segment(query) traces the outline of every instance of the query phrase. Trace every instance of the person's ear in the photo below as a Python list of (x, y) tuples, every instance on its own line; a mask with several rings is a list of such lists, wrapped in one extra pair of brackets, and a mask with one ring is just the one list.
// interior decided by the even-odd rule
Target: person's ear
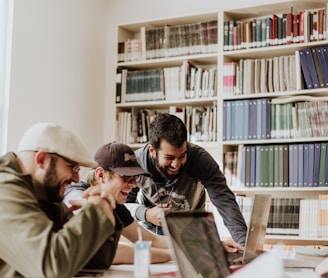
[(104, 182), (105, 176), (106, 175), (105, 170), (101, 167), (97, 167), (95, 170), (95, 175), (98, 181), (102, 183)]
[(50, 157), (51, 155), (46, 152), (42, 151), (37, 151), (35, 154), (34, 159), (36, 164), (41, 168), (45, 168), (48, 163), (48, 160), (50, 163), (51, 157)]
[(156, 151), (150, 143), (148, 147), (150, 154), (151, 158), (154, 159), (156, 158)]

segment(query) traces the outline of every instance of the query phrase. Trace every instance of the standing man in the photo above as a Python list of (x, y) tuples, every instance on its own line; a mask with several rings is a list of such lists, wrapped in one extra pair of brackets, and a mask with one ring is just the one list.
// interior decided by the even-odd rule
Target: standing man
[(149, 132), (149, 143), (144, 147), (136, 151), (136, 155), (139, 163), (143, 169), (151, 173), (152, 177), (142, 177), (135, 188), (129, 193), (126, 204), (135, 218), (143, 222), (146, 227), (155, 233), (162, 234), (161, 224), (159, 216), (161, 211), (205, 211), (206, 190), (213, 204), (217, 209), (230, 233), (234, 241), (242, 245), (245, 244), (247, 230), (247, 226), (236, 201), (235, 196), (226, 184), (226, 180), (218, 165), (209, 153), (202, 148), (187, 141), (187, 131), (183, 122), (176, 116), (164, 113), (157, 116), (150, 125)]
[(77, 207), (82, 207), (81, 212), (74, 216), (62, 201), (66, 187), (73, 182), (79, 182), (79, 174), (80, 166), (94, 167), (98, 164), (92, 159), (78, 138), (70, 131), (60, 125), (49, 123), (38, 123), (29, 128), (20, 141), (17, 153), (10, 152), (0, 157), (0, 277), (72, 277), (83, 268), (108, 268), (111, 264), (115, 254), (122, 227), (121, 223), (113, 211), (116, 205), (113, 196), (99, 186), (84, 192), (84, 199), (73, 203)]

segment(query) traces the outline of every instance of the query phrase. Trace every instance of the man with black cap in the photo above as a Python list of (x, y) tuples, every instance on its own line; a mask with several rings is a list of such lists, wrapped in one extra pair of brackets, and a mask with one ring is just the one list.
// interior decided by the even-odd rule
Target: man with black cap
[(83, 196), (86, 189), (99, 185), (112, 195), (116, 202), (115, 212), (121, 220), (124, 227), (121, 234), (130, 241), (120, 242), (114, 259), (113, 264), (129, 263), (133, 263), (134, 257), (134, 252), (133, 243), (138, 240), (138, 228), (140, 229), (144, 240), (148, 240), (152, 242), (151, 257), (153, 263), (169, 261), (171, 259), (169, 250), (167, 249), (165, 237), (157, 235), (140, 226), (136, 220), (134, 220), (129, 211), (124, 205), (129, 192), (136, 186), (136, 181), (141, 175), (146, 176), (151, 176), (148, 172), (143, 170), (139, 165), (132, 149), (127, 145), (115, 142), (102, 145), (96, 152), (94, 158), (98, 165), (94, 168), (90, 170), (86, 177), (84, 182), (73, 184), (66, 188), (64, 201), (69, 207), (71, 200), (79, 200)]
[(82, 207), (80, 213), (73, 217), (72, 213), (62, 201), (66, 186), (74, 182), (79, 182), (79, 174), (80, 166), (93, 167), (97, 165), (80, 141), (71, 131), (57, 124), (49, 123), (37, 123), (27, 130), (20, 141), (17, 153), (9, 152), (0, 157), (0, 202), (1, 206), (0, 223), (0, 277), (71, 277), (84, 267), (93, 268), (107, 268), (111, 265), (117, 246), (122, 226), (114, 211), (116, 205), (113, 196), (104, 189), (99, 186), (85, 192), (85, 197), (82, 201), (74, 202), (75, 206)]

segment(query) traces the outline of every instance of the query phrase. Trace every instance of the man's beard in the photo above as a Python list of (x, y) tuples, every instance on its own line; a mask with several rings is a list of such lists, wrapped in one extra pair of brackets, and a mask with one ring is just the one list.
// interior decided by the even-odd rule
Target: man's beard
[(45, 190), (47, 201), (52, 202), (60, 202), (63, 200), (63, 196), (60, 195), (61, 185), (62, 184), (58, 182), (58, 177), (57, 173), (55, 169), (56, 161), (52, 160), (51, 161), (51, 162), (44, 178), (43, 182)]
[(173, 175), (168, 174), (166, 170), (167, 167), (164, 167), (160, 166), (158, 159), (158, 154), (154, 159), (156, 168), (167, 178), (171, 180), (172, 180), (176, 179), (179, 175), (180, 171), (181, 173), (181, 167), (178, 173)]

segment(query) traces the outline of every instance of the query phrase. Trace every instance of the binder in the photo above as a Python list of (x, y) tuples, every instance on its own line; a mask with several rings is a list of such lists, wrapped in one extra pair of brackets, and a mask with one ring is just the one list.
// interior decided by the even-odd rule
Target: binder
[(304, 49), (300, 49), (299, 52), (301, 67), (303, 75), (305, 81), (305, 85), (307, 89), (313, 89), (313, 85), (312, 80), (310, 73), (309, 64), (308, 66), (308, 61), (306, 53)]
[(319, 63), (323, 78), (324, 83), (324, 87), (328, 87), (328, 61), (325, 60), (325, 56), (324, 47), (317, 47), (316, 50), (317, 55)]
[(306, 48), (305, 51), (309, 68), (309, 71), (311, 76), (313, 88), (320, 88), (320, 84), (318, 76), (313, 57), (312, 52), (310, 48)]

